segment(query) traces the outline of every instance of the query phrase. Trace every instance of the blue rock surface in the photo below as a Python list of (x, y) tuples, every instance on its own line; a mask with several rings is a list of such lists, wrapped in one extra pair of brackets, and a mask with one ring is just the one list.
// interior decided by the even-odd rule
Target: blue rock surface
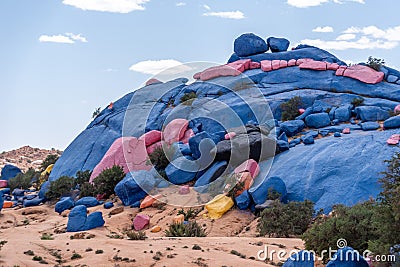
[(105, 222), (102, 216), (102, 213), (98, 211), (92, 213), (87, 216), (87, 207), (83, 205), (78, 205), (73, 208), (69, 214), (68, 219), (67, 227), (66, 231), (69, 232), (73, 232), (84, 231), (103, 226)]
[(288, 48), (290, 43), (289, 40), (288, 40), (284, 38), (270, 37), (268, 38), (267, 39), (267, 43), (272, 52), (283, 52), (287, 51)]
[(55, 208), (55, 212), (59, 213), (60, 214), (64, 211), (68, 209), (70, 209), (74, 207), (75, 205), (74, 201), (69, 197), (63, 197), (65, 198), (61, 198), (61, 200), (56, 203)]
[(389, 110), (376, 106), (360, 106), (355, 108), (355, 113), (356, 113), (358, 118), (359, 118), (363, 121), (376, 121), (385, 120), (389, 118), (390, 117), (389, 112)]
[(114, 206), (113, 202), (109, 201), (111, 202), (105, 202), (103, 206), (105, 209), (109, 209), (113, 207), (114, 207)]
[(8, 180), (15, 177), (16, 176), (20, 173), (22, 173), (22, 172), (19, 168), (15, 166), (10, 164), (6, 164), (1, 171), (1, 179), (9, 181)]
[(85, 197), (81, 198), (75, 202), (75, 204), (76, 206), (81, 205), (83, 205), (87, 207), (92, 207), (102, 204), (94, 197), (87, 196), (89, 197)]
[(286, 197), (287, 191), (285, 182), (280, 178), (275, 176), (272, 176), (265, 179), (264, 179), (257, 184), (253, 184), (253, 186), (248, 190), (255, 204), (262, 204), (267, 200), (268, 196), (268, 191), (271, 190), (276, 192), (280, 194), (280, 198), (283, 199)]
[(386, 120), (385, 120), (383, 125), (385, 129), (400, 128), (400, 116), (396, 116), (389, 118)]
[(286, 121), (281, 123), (280, 126), (281, 130), (286, 133), (286, 135), (290, 137), (296, 135), (296, 134), (301, 132), (305, 127), (305, 125), (304, 121), (300, 120), (289, 120), (291, 121)]
[(134, 173), (129, 172), (124, 178), (124, 179), (117, 184), (114, 190), (116, 194), (125, 206), (131, 205), (139, 201), (144, 198), (147, 194), (136, 181), (135, 178), (143, 176), (143, 180), (145, 181), (149, 180), (150, 186), (154, 185), (154, 182), (151, 180), (154, 180), (153, 175), (149, 176), (148, 172), (144, 171), (140, 171), (138, 172), (132, 172)]
[(247, 34), (243, 34), (237, 38), (234, 42), (234, 53), (240, 57), (253, 55), (266, 52), (268, 50), (268, 46), (266, 42), (260, 37), (252, 33), (245, 33)]
[(380, 128), (380, 127), (379, 123), (371, 121), (366, 121), (368, 122), (361, 123), (361, 126), (362, 130), (367, 131), (375, 130), (379, 128)]
[(324, 112), (322, 113), (310, 114), (305, 118), (305, 122), (308, 127), (317, 128), (321, 128), (330, 125), (331, 122), (328, 114)]
[(2, 210), (4, 202), (4, 195), (3, 191), (0, 191), (0, 212)]
[(330, 260), (326, 266), (327, 267), (368, 267), (369, 265), (363, 257), (364, 256), (360, 254), (352, 248), (350, 247), (343, 247), (345, 248), (341, 248), (333, 255), (332, 260)]
[(209, 184), (219, 177), (220, 177), (227, 167), (227, 163), (226, 161), (222, 161), (220, 162), (216, 162), (210, 167), (205, 171), (203, 175), (199, 177), (194, 186), (195, 188), (197, 187), (201, 187), (205, 186)]
[(244, 192), (235, 198), (235, 202), (237, 206), (240, 210), (245, 210), (249, 208), (251, 203), (251, 197), (248, 191), (249, 190), (245, 190)]
[(314, 254), (309, 251), (302, 250), (297, 253), (290, 256), (282, 266), (285, 267), (314, 267)]

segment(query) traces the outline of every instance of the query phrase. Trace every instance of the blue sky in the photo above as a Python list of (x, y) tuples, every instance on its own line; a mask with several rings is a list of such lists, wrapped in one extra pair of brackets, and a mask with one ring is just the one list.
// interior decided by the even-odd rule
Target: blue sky
[(137, 0), (1, 0), (0, 5), (0, 61), (0, 89), (2, 102), (1, 109), (0, 151), (13, 149), (25, 145), (30, 145), (35, 147), (64, 149), (88, 124), (96, 107), (104, 107), (110, 102), (139, 87), (159, 69), (181, 62), (206, 61), (224, 63), (232, 52), (234, 39), (242, 33), (253, 32), (264, 38), (271, 36), (285, 37), (291, 41), (291, 47), (303, 42), (325, 48), (347, 62), (365, 61), (370, 55), (385, 59), (388, 66), (400, 67), (400, 2), (396, 0), (288, 0), (241, 1), (235, 0), (203, 1)]

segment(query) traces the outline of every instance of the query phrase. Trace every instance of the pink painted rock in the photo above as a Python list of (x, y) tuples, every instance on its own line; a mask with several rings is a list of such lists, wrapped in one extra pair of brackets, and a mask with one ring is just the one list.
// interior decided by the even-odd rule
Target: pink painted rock
[(186, 144), (190, 141), (188, 140), (195, 135), (192, 129), (191, 130), (190, 128), (186, 130), (184, 136), (180, 141), (181, 141), (185, 144)]
[(307, 58), (303, 58), (301, 59), (297, 59), (296, 62), (297, 67), (298, 66), (302, 64), (303, 63), (310, 61), (315, 61), (313, 59)]
[(212, 67), (203, 71), (200, 75), (200, 79), (203, 81), (205, 81), (219, 77), (232, 76), (237, 76), (241, 74), (241, 71), (238, 70), (230, 66), (226, 65), (221, 65), (223, 66)]
[(143, 214), (140, 214), (136, 215), (133, 221), (134, 228), (137, 232), (138, 231), (142, 230), (149, 225), (150, 221), (150, 217), (147, 215)]
[(180, 195), (185, 195), (190, 193), (190, 189), (189, 185), (185, 185), (181, 186), (178, 192)]
[(332, 70), (336, 71), (339, 67), (340, 66), (336, 63), (327, 63), (327, 70)]
[(395, 140), (399, 140), (400, 142), (400, 134), (395, 134), (390, 137), (390, 138)]
[(162, 147), (163, 142), (162, 141), (158, 141), (160, 142), (157, 142), (147, 147), (146, 150), (148, 154), (152, 154), (156, 148)]
[(151, 79), (147, 81), (145, 85), (147, 86), (152, 84), (163, 83), (157, 79), (153, 78), (151, 78)]
[(387, 144), (390, 145), (397, 145), (399, 142), (399, 140), (394, 139), (390, 138), (387, 140)]
[(170, 122), (167, 125), (164, 130), (162, 134), (163, 139), (167, 144), (171, 144), (178, 141), (182, 140), (188, 127), (189, 121), (185, 119), (175, 119)]
[(299, 111), (300, 115), (304, 113), (305, 111), (305, 109), (301, 108), (297, 111)]
[(195, 73), (193, 76), (193, 78), (197, 80), (200, 79), (201, 73), (202, 72), (197, 72), (199, 73)]
[(161, 141), (161, 132), (157, 130), (153, 130), (143, 134), (140, 138), (139, 136), (139, 140), (143, 140), (145, 143), (145, 145), (146, 147), (158, 142)]
[(310, 61), (306, 61), (300, 64), (299, 67), (301, 69), (309, 69), (314, 70), (323, 71), (327, 69), (327, 65), (326, 62), (322, 61), (308, 60)]
[(288, 62), (288, 67), (295, 66), (296, 66), (296, 60), (294, 59), (290, 59)]
[(344, 134), (350, 134), (351, 131), (350, 128), (344, 128), (342, 132)]
[(398, 105), (394, 108), (394, 113), (400, 113), (400, 104)]
[(251, 174), (252, 178), (255, 178), (258, 174), (260, 170), (258, 163), (254, 160), (252, 159), (248, 159), (250, 160), (247, 160), (237, 167), (235, 168), (234, 172), (237, 173), (248, 172)]
[(248, 69), (259, 69), (261, 66), (262, 65), (258, 62), (251, 62), (250, 64), (250, 68)]
[(225, 140), (229, 140), (235, 137), (236, 135), (236, 133), (234, 132), (230, 132), (226, 134), (225, 134), (224, 138)]
[(263, 60), (259, 63), (261, 64), (261, 69), (266, 72), (268, 72), (272, 70), (272, 61), (268, 60)]
[(280, 60), (279, 67), (280, 68), (286, 68), (288, 66), (288, 62), (285, 60)]
[(280, 68), (280, 60), (272, 60), (272, 70), (276, 70)]
[(0, 180), (0, 188), (6, 188), (8, 183), (7, 184), (7, 180)]
[(241, 72), (245, 72), (243, 71), (250, 69), (251, 63), (251, 59), (241, 59), (243, 60), (238, 60), (234, 62), (228, 63), (227, 65)]
[(122, 167), (125, 173), (128, 173), (129, 171), (146, 170), (151, 169), (151, 166), (146, 164), (147, 158), (147, 152), (145, 144), (143, 140), (139, 140), (134, 137), (123, 137), (116, 139), (104, 156), (94, 169), (90, 178), (90, 183), (105, 169), (113, 167), (114, 165), (118, 165)]
[(345, 71), (347, 67), (345, 66), (340, 66), (336, 71), (335, 75), (338, 76), (343, 76), (344, 72)]
[(382, 72), (375, 71), (375, 70), (367, 66), (359, 65), (354, 65), (349, 67), (344, 71), (343, 76), (352, 78), (368, 84), (374, 84), (378, 83), (382, 81), (384, 77), (384, 73)]

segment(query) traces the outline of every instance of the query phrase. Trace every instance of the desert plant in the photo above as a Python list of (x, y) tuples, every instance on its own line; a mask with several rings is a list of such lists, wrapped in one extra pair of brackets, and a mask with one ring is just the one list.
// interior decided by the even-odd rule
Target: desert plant
[(50, 182), (50, 184), (48, 192), (46, 193), (46, 197), (51, 200), (55, 199), (59, 199), (60, 197), (65, 195), (69, 193), (70, 191), (74, 189), (75, 185), (75, 180), (73, 177), (63, 176), (58, 179)]
[(59, 157), (59, 155), (55, 154), (52, 154), (48, 155), (45, 159), (41, 164), (40, 169), (42, 173), (49, 165), (54, 164), (55, 164)]
[(2, 247), (9, 241), (3, 240), (1, 240), (0, 243), (0, 252), (2, 248)]
[(280, 104), (281, 112), (282, 110), (281, 120), (283, 121), (292, 120), (296, 118), (299, 114), (299, 109), (302, 105), (302, 101), (300, 97), (299, 96), (295, 96), (287, 101), (287, 102)]
[(149, 164), (151, 163), (154, 167), (156, 170), (161, 171), (159, 170), (164, 170), (170, 162), (169, 163), (168, 157), (171, 157), (173, 153), (172, 152), (170, 147), (166, 145), (164, 146), (155, 148), (153, 152), (150, 154), (149, 155)]
[(203, 237), (207, 236), (203, 228), (195, 221), (190, 221), (186, 223), (172, 224), (170, 225), (168, 230), (165, 231), (167, 237)]
[(132, 229), (133, 230), (127, 230), (125, 233), (127, 236), (129, 240), (145, 240), (147, 237), (144, 231), (136, 231)]
[(183, 105), (188, 105), (188, 106), (192, 105), (193, 101), (197, 98), (197, 96), (195, 92), (188, 92), (190, 93), (185, 93), (181, 98), (180, 100)]
[(89, 182), (91, 174), (91, 171), (87, 170), (85, 171), (78, 171), (76, 175), (75, 183), (79, 186), (80, 194), (80, 198), (88, 196), (94, 196), (95, 194), (95, 189), (93, 184)]
[(119, 166), (115, 165), (112, 167), (104, 170), (93, 180), (94, 190), (95, 194), (105, 194), (106, 198), (113, 194), (114, 194), (114, 189), (115, 187), (125, 176), (124, 170)]
[(303, 202), (290, 202), (286, 204), (281, 203), (279, 200), (275, 200), (269, 208), (265, 209), (261, 212), (260, 219), (257, 228), (261, 236), (267, 235), (270, 237), (274, 236), (279, 237), (288, 237), (292, 235), (300, 235), (304, 233), (310, 225), (312, 221), (314, 210), (312, 202), (307, 200)]
[(41, 237), (41, 240), (54, 240), (54, 238), (52, 234), (44, 233), (43, 233)]
[(82, 258), (83, 257), (79, 254), (75, 252), (74, 252), (71, 257), (71, 260), (78, 259)]
[(184, 215), (184, 219), (185, 221), (189, 221), (190, 219), (194, 219), (201, 210), (193, 210), (191, 207), (190, 209), (186, 211), (182, 208), (183, 209), (179, 210), (177, 214), (180, 215)]
[(354, 107), (361, 106), (364, 102), (364, 98), (360, 97), (356, 97), (358, 98), (354, 98), (351, 103)]
[(24, 173), (19, 173), (16, 177), (12, 178), (8, 181), (8, 184), (12, 192), (15, 188), (27, 189), (32, 185), (32, 181), (35, 179), (38, 179), (39, 175), (40, 174), (33, 169), (34, 168), (30, 168)]
[(375, 58), (371, 56), (368, 57), (367, 66), (368, 66), (373, 69), (377, 71), (380, 71), (380, 69), (385, 63), (384, 59)]
[(96, 108), (94, 112), (92, 113), (92, 117), (93, 119), (97, 117), (101, 112), (101, 107), (97, 107), (99, 108)]

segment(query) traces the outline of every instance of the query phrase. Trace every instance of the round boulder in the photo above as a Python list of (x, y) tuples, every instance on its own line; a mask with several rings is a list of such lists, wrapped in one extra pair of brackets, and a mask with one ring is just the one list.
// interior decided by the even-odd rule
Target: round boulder
[(266, 42), (260, 37), (252, 33), (245, 33), (247, 34), (243, 34), (237, 38), (234, 42), (234, 51), (237, 56), (241, 57), (252, 56), (250, 55), (260, 54), (265, 52), (268, 51), (268, 46)]
[(287, 51), (288, 48), (290, 43), (288, 39), (282, 38), (270, 37), (267, 39), (267, 43), (270, 48), (272, 52), (282, 52)]

